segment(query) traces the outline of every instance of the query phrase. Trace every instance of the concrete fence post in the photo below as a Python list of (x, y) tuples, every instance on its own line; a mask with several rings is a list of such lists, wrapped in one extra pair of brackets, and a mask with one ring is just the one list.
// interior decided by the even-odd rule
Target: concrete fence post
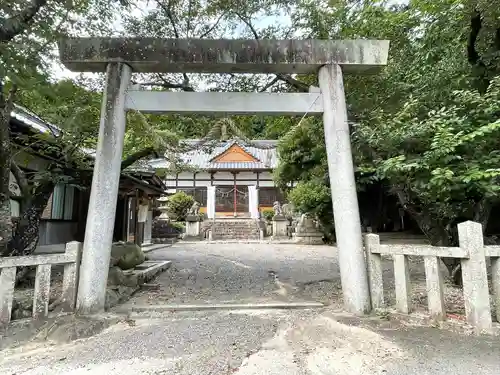
[(460, 247), (468, 251), (469, 257), (461, 260), (462, 269), (463, 288), (466, 316), (468, 323), (472, 325), (479, 331), (484, 330), (488, 330), (492, 328), (492, 321), (489, 294), (484, 243), (481, 224), (469, 221), (458, 224), (459, 243)]
[(216, 194), (216, 187), (214, 186), (208, 186), (207, 189), (207, 217), (210, 219), (215, 219), (215, 214)]
[(446, 316), (446, 313), (444, 301), (444, 283), (441, 271), (440, 270), (440, 261), (438, 257), (434, 256), (424, 256), (424, 263), (426, 279), (426, 287), (428, 299), (428, 308), (430, 316), (434, 319), (439, 320), (445, 320)]
[(410, 275), (408, 257), (407, 255), (398, 254), (394, 254), (393, 257), (394, 270), (395, 284), (396, 306), (397, 310), (402, 313), (406, 314), (410, 313), (412, 309), (411, 288)]
[(67, 264), (64, 267), (62, 297), (62, 311), (67, 312), (73, 312), (75, 308), (78, 288), (78, 284), (80, 273), (79, 274), (80, 267), (82, 248), (82, 243), (75, 241), (66, 244), (66, 254), (73, 256), (76, 262)]
[(0, 326), (9, 323), (11, 319), (11, 314), (13, 302), (14, 290), (17, 267), (9, 267), (0, 269)]
[(48, 316), (48, 310), (50, 294), (51, 268), (51, 264), (45, 264), (36, 266), (36, 272), (34, 292), (33, 307), (33, 315), (32, 313), (34, 319), (40, 319), (44, 318)]
[(383, 273), (382, 272), (382, 258), (380, 253), (378, 253), (380, 242), (379, 236), (375, 234), (366, 234), (364, 238), (365, 240), (365, 246), (368, 270), (369, 283), (372, 307), (375, 309), (384, 307)]
[(500, 321), (500, 257), (490, 257), (491, 265), (492, 284), (493, 288), (494, 302), (495, 309), (497, 321)]

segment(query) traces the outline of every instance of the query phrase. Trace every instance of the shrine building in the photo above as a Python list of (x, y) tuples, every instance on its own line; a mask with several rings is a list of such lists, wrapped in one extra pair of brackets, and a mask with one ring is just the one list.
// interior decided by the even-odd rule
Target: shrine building
[[(180, 172), (173, 174), (167, 174), (164, 181), (167, 187), (167, 193), (171, 194), (181, 191), (193, 196), (201, 205), (200, 211), (207, 214), (209, 218), (229, 216), (246, 217), (258, 217), (258, 213), (265, 209), (271, 209), (275, 201), (283, 202), (283, 196), (280, 190), (275, 185), (271, 174), (278, 164), (277, 145), (277, 140), (254, 140), (249, 144), (239, 139), (231, 139), (226, 141), (211, 142), (209, 146), (195, 147), (201, 140), (185, 140), (181, 142), (191, 151), (175, 155), (181, 164)], [(170, 163), (166, 158), (150, 160), (150, 166), (157, 170), (170, 168)]]

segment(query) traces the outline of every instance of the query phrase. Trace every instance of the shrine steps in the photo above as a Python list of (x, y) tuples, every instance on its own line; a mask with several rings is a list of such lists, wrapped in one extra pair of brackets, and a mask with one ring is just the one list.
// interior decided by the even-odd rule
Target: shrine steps
[(215, 240), (227, 240), (231, 239), (242, 240), (259, 240), (261, 237), (260, 232), (260, 228), (258, 220), (247, 218), (217, 218), (211, 223), (212, 239)]

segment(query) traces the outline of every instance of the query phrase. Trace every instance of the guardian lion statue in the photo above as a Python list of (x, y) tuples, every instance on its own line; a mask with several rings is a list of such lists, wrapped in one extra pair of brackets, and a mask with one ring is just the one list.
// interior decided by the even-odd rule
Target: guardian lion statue
[(277, 201), (275, 201), (273, 205), (274, 215), (277, 216), (282, 216), (283, 214), (282, 208), (280, 203)]
[(188, 215), (192, 215), (194, 216), (199, 215), (200, 205), (200, 203), (196, 201), (195, 201), (188, 211)]

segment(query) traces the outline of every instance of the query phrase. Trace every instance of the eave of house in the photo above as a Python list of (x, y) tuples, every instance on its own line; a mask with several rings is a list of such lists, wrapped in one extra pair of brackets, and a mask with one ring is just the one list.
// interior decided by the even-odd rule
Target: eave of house
[(120, 181), (120, 191), (128, 195), (134, 195), (137, 189), (142, 191), (150, 195), (155, 196), (159, 196), (165, 194), (166, 186), (163, 188), (151, 184), (146, 181), (140, 179), (130, 175), (122, 174)]
[[(62, 146), (58, 138), (62, 135), (62, 130), (53, 124), (49, 124), (33, 113), (23, 107), (16, 105), (11, 113), (10, 124), (10, 128), (13, 135), (13, 142), (21, 147), (25, 147), (29, 145), (30, 149), (29, 154), (50, 161), (59, 161), (62, 157)], [(160, 177), (156, 175), (155, 170), (144, 170), (134, 169), (121, 174), (121, 180), (125, 179), (135, 184), (134, 188), (138, 188), (147, 192), (152, 195), (162, 195), (166, 189), (166, 186)], [(50, 142), (52, 149), (48, 152), (42, 141), (35, 144), (14, 136), (17, 134), (21, 134), (34, 137), (39, 134), (43, 134), (47, 135), (46, 143)], [(79, 168), (80, 171), (91, 174), (95, 160), (95, 150), (81, 147), (82, 157), (87, 159), (90, 167), (85, 169)], [(54, 146), (59, 148), (59, 150), (53, 150)]]

